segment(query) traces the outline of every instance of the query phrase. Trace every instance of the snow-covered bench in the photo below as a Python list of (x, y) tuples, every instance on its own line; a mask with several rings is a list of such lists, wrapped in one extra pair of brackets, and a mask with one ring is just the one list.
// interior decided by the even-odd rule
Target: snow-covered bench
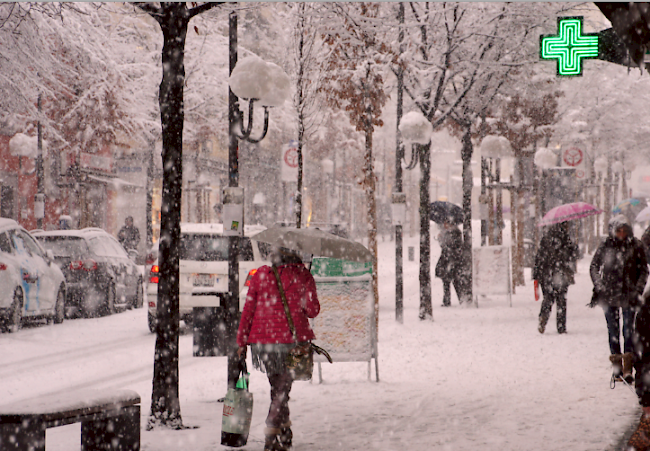
[(0, 451), (45, 451), (46, 428), (81, 422), (81, 451), (132, 451), (140, 449), (140, 395), (132, 390), (121, 390), (115, 391), (76, 391), (61, 395), (43, 397), (36, 400), (16, 403), (0, 406)]

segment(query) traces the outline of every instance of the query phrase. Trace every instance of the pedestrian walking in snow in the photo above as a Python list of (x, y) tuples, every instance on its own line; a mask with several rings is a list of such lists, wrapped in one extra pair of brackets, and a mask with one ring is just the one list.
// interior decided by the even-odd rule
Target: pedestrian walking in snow
[(451, 284), (453, 283), (459, 302), (462, 306), (467, 297), (462, 278), (464, 265), (463, 252), (463, 243), (462, 234), (457, 225), (449, 222), (443, 222), (443, 229), (439, 235), (438, 239), (441, 247), (441, 253), (435, 269), (435, 276), (442, 279), (444, 292), (442, 307), (447, 307), (451, 305)]
[[(623, 378), (630, 384), (633, 380), (633, 345), (636, 309), (640, 304), (642, 295), (648, 276), (648, 269), (644, 244), (634, 237), (632, 228), (625, 215), (617, 215), (609, 221), (610, 234), (600, 245), (595, 253), (590, 266), (590, 273), (594, 286), (593, 296), (590, 306), (601, 305), (604, 310), (608, 330), (610, 353), (610, 360), (613, 366), (613, 380)], [(622, 316), (623, 352), (621, 354), (620, 335), (620, 322)]]
[(569, 285), (574, 283), (575, 265), (578, 255), (578, 246), (572, 241), (568, 229), (568, 221), (550, 226), (540, 241), (539, 249), (536, 255), (532, 275), (535, 284), (541, 286), (543, 297), (539, 318), (538, 331), (543, 334), (550, 316), (553, 304), (556, 304), (557, 330), (560, 335), (566, 333), (566, 323), (567, 293)]
[[(288, 404), (293, 378), (286, 365), (287, 354), (296, 344), (291, 332), (276, 278), (271, 267), (261, 266), (251, 280), (237, 335), (238, 353), (240, 357), (245, 358), (247, 344), (251, 346), (252, 360), (254, 367), (266, 373), (271, 387), (271, 401), (265, 427), (265, 451), (285, 451), (292, 447), (292, 434), (289, 408)], [(271, 257), (271, 261), (277, 269), (294, 324), (298, 342), (302, 344), (315, 338), (308, 320), (317, 316), (320, 310), (314, 278), (302, 263), (300, 255), (288, 249), (276, 248)]]

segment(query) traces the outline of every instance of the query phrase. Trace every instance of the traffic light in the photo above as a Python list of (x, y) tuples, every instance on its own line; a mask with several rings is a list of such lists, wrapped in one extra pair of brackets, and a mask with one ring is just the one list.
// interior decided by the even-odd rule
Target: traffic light
[(623, 43), (629, 53), (629, 57), (636, 66), (641, 66), (644, 62), (644, 56), (650, 43), (650, 3), (635, 3), (631, 2), (609, 3), (605, 3), (597, 2), (596, 5), (612, 24), (614, 32)]

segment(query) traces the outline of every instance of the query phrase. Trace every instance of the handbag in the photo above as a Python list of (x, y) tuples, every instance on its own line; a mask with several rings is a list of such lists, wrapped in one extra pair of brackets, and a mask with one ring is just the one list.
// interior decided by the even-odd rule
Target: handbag
[(327, 351), (311, 342), (298, 343), (298, 341), (294, 323), (291, 315), (288, 303), (280, 278), (277, 268), (274, 264), (272, 270), (275, 276), (289, 326), (296, 346), (289, 351), (286, 358), (286, 365), (294, 380), (301, 381), (307, 381), (311, 380), (313, 372), (313, 356), (314, 352), (325, 356), (330, 363), (332, 363), (331, 357)]
[(225, 397), (222, 418), (221, 444), (225, 446), (236, 447), (240, 447), (246, 445), (249, 433), (252, 418), (253, 402), (253, 394), (249, 392), (248, 385), (249, 379), (245, 360), (242, 359), (239, 364), (240, 374), (235, 388), (229, 388)]

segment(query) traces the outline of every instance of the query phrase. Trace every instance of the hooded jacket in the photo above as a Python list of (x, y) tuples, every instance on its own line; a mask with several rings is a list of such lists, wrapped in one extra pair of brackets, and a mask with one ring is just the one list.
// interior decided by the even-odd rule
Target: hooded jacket
[[(595, 253), (590, 266), (590, 275), (594, 285), (594, 293), (590, 305), (603, 304), (615, 307), (633, 307), (639, 305), (639, 297), (643, 292), (648, 276), (648, 269), (644, 245), (633, 236), (633, 230), (626, 217), (619, 214), (610, 221), (610, 234), (600, 245)], [(627, 230), (627, 237), (623, 240), (616, 237), (616, 230), (622, 227)]]
[(539, 281), (541, 285), (552, 285), (558, 288), (567, 286), (574, 283), (574, 264), (578, 257), (578, 247), (573, 242), (566, 228), (561, 223), (550, 227), (547, 232), (540, 241), (539, 249), (535, 258), (535, 262), (532, 272), (532, 278)]

